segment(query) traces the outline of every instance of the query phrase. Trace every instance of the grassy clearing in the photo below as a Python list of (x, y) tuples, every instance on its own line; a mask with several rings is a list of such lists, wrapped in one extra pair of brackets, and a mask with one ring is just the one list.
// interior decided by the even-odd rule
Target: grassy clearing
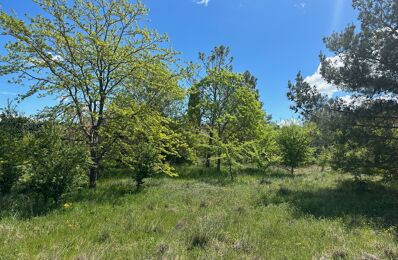
[(70, 207), (53, 210), (45, 215), (32, 218), (3, 217), (0, 221), (0, 259), (99, 259), (156, 259), (209, 259), (214, 258), (237, 259), (398, 259), (398, 189), (397, 184), (387, 184), (379, 180), (354, 184), (350, 176), (332, 173), (321, 173), (315, 169), (301, 169), (295, 177), (280, 171), (264, 173), (249, 170), (243, 171), (233, 183), (228, 176), (192, 168), (180, 168), (181, 176), (174, 179), (163, 177), (148, 180), (143, 191), (134, 193), (134, 184), (130, 179), (122, 177), (102, 179), (97, 190), (84, 190), (66, 199), (63, 203), (71, 203)]

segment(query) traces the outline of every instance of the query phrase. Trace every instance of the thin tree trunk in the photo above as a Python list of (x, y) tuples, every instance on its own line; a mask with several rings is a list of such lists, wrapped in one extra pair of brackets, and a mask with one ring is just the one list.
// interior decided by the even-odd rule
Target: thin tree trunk
[(291, 174), (294, 175), (294, 167), (291, 167)]
[(210, 130), (209, 146), (208, 150), (206, 154), (206, 168), (210, 168), (211, 165), (210, 160), (210, 151), (209, 151), (211, 148), (213, 142), (212, 137), (213, 139), (213, 134)]
[(100, 159), (98, 154), (97, 151), (97, 143), (98, 139), (96, 138), (95, 138), (91, 145), (90, 150), (90, 155), (92, 163), (89, 170), (89, 188), (96, 188), (96, 185), (98, 177), (98, 172)]
[(217, 172), (220, 172), (221, 170), (221, 159), (217, 159)]
[(234, 177), (232, 171), (232, 164), (233, 163), (229, 162), (229, 171), (231, 179), (232, 182), (234, 179)]
[(89, 187), (92, 188), (96, 188), (96, 184), (98, 176), (98, 164), (97, 166), (95, 162), (90, 168), (89, 173)]
[(210, 168), (210, 156), (208, 152), (206, 155), (206, 160), (205, 164), (206, 168)]

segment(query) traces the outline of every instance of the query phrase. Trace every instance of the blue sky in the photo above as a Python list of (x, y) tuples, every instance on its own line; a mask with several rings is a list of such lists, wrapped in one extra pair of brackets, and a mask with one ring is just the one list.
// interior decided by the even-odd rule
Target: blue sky
[[(232, 54), (235, 58), (234, 67), (236, 71), (242, 72), (248, 68), (258, 79), (258, 87), (267, 112), (277, 121), (295, 116), (289, 109), (290, 104), (286, 97), (287, 85), (288, 80), (293, 80), (300, 69), (304, 76), (317, 80), (316, 72), (319, 65), (319, 56), (320, 50), (326, 52), (322, 40), (324, 36), (330, 35), (332, 31), (340, 31), (348, 24), (356, 21), (356, 12), (352, 9), (350, 0), (200, 0), (142, 0), (150, 9), (151, 27), (168, 34), (170, 38), (170, 42), (174, 49), (181, 52), (180, 58), (187, 61), (196, 60), (199, 51), (208, 52), (214, 47), (222, 44), (230, 47)], [(19, 1), (13, 0), (0, 0), (2, 8), (8, 11), (14, 9), (19, 16), (25, 13), (34, 14), (40, 11), (28, 0)], [(40, 99), (34, 97), (22, 102), (18, 107), (27, 114), (32, 114), (44, 106), (52, 104), (56, 101), (50, 98)], [(0, 81), (0, 107), (4, 107), (7, 99), (15, 98), (15, 93), (22, 93), (24, 89), (7, 83), (7, 78), (2, 77)], [(0, 35), (0, 53), (4, 54), (3, 46), (6, 39)]]

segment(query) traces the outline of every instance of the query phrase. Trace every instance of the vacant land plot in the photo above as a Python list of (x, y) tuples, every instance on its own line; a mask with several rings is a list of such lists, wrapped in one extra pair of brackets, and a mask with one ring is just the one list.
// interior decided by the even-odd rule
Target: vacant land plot
[(99, 259), (122, 259), (126, 258), (141, 259), (155, 258), (172, 259), (209, 258), (281, 259), (398, 259), (397, 231), (398, 217), (398, 191), (396, 183), (386, 184), (381, 180), (354, 182), (350, 175), (339, 174), (330, 172), (322, 173), (316, 169), (300, 169), (295, 176), (276, 170), (265, 173), (248, 170), (241, 172), (233, 183), (227, 176), (194, 168), (180, 168), (180, 178), (156, 178), (148, 180), (141, 192), (134, 192), (134, 182), (127, 177), (114, 177), (101, 180), (96, 190), (84, 190), (65, 199), (62, 207), (37, 217), (28, 218), (4, 217), (0, 220), (0, 259)]

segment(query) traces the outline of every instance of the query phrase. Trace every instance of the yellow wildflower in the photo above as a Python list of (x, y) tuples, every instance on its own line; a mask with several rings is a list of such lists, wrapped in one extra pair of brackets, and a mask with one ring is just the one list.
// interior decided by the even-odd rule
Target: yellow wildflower
[(70, 208), (72, 205), (72, 203), (65, 203), (63, 206), (65, 209)]

